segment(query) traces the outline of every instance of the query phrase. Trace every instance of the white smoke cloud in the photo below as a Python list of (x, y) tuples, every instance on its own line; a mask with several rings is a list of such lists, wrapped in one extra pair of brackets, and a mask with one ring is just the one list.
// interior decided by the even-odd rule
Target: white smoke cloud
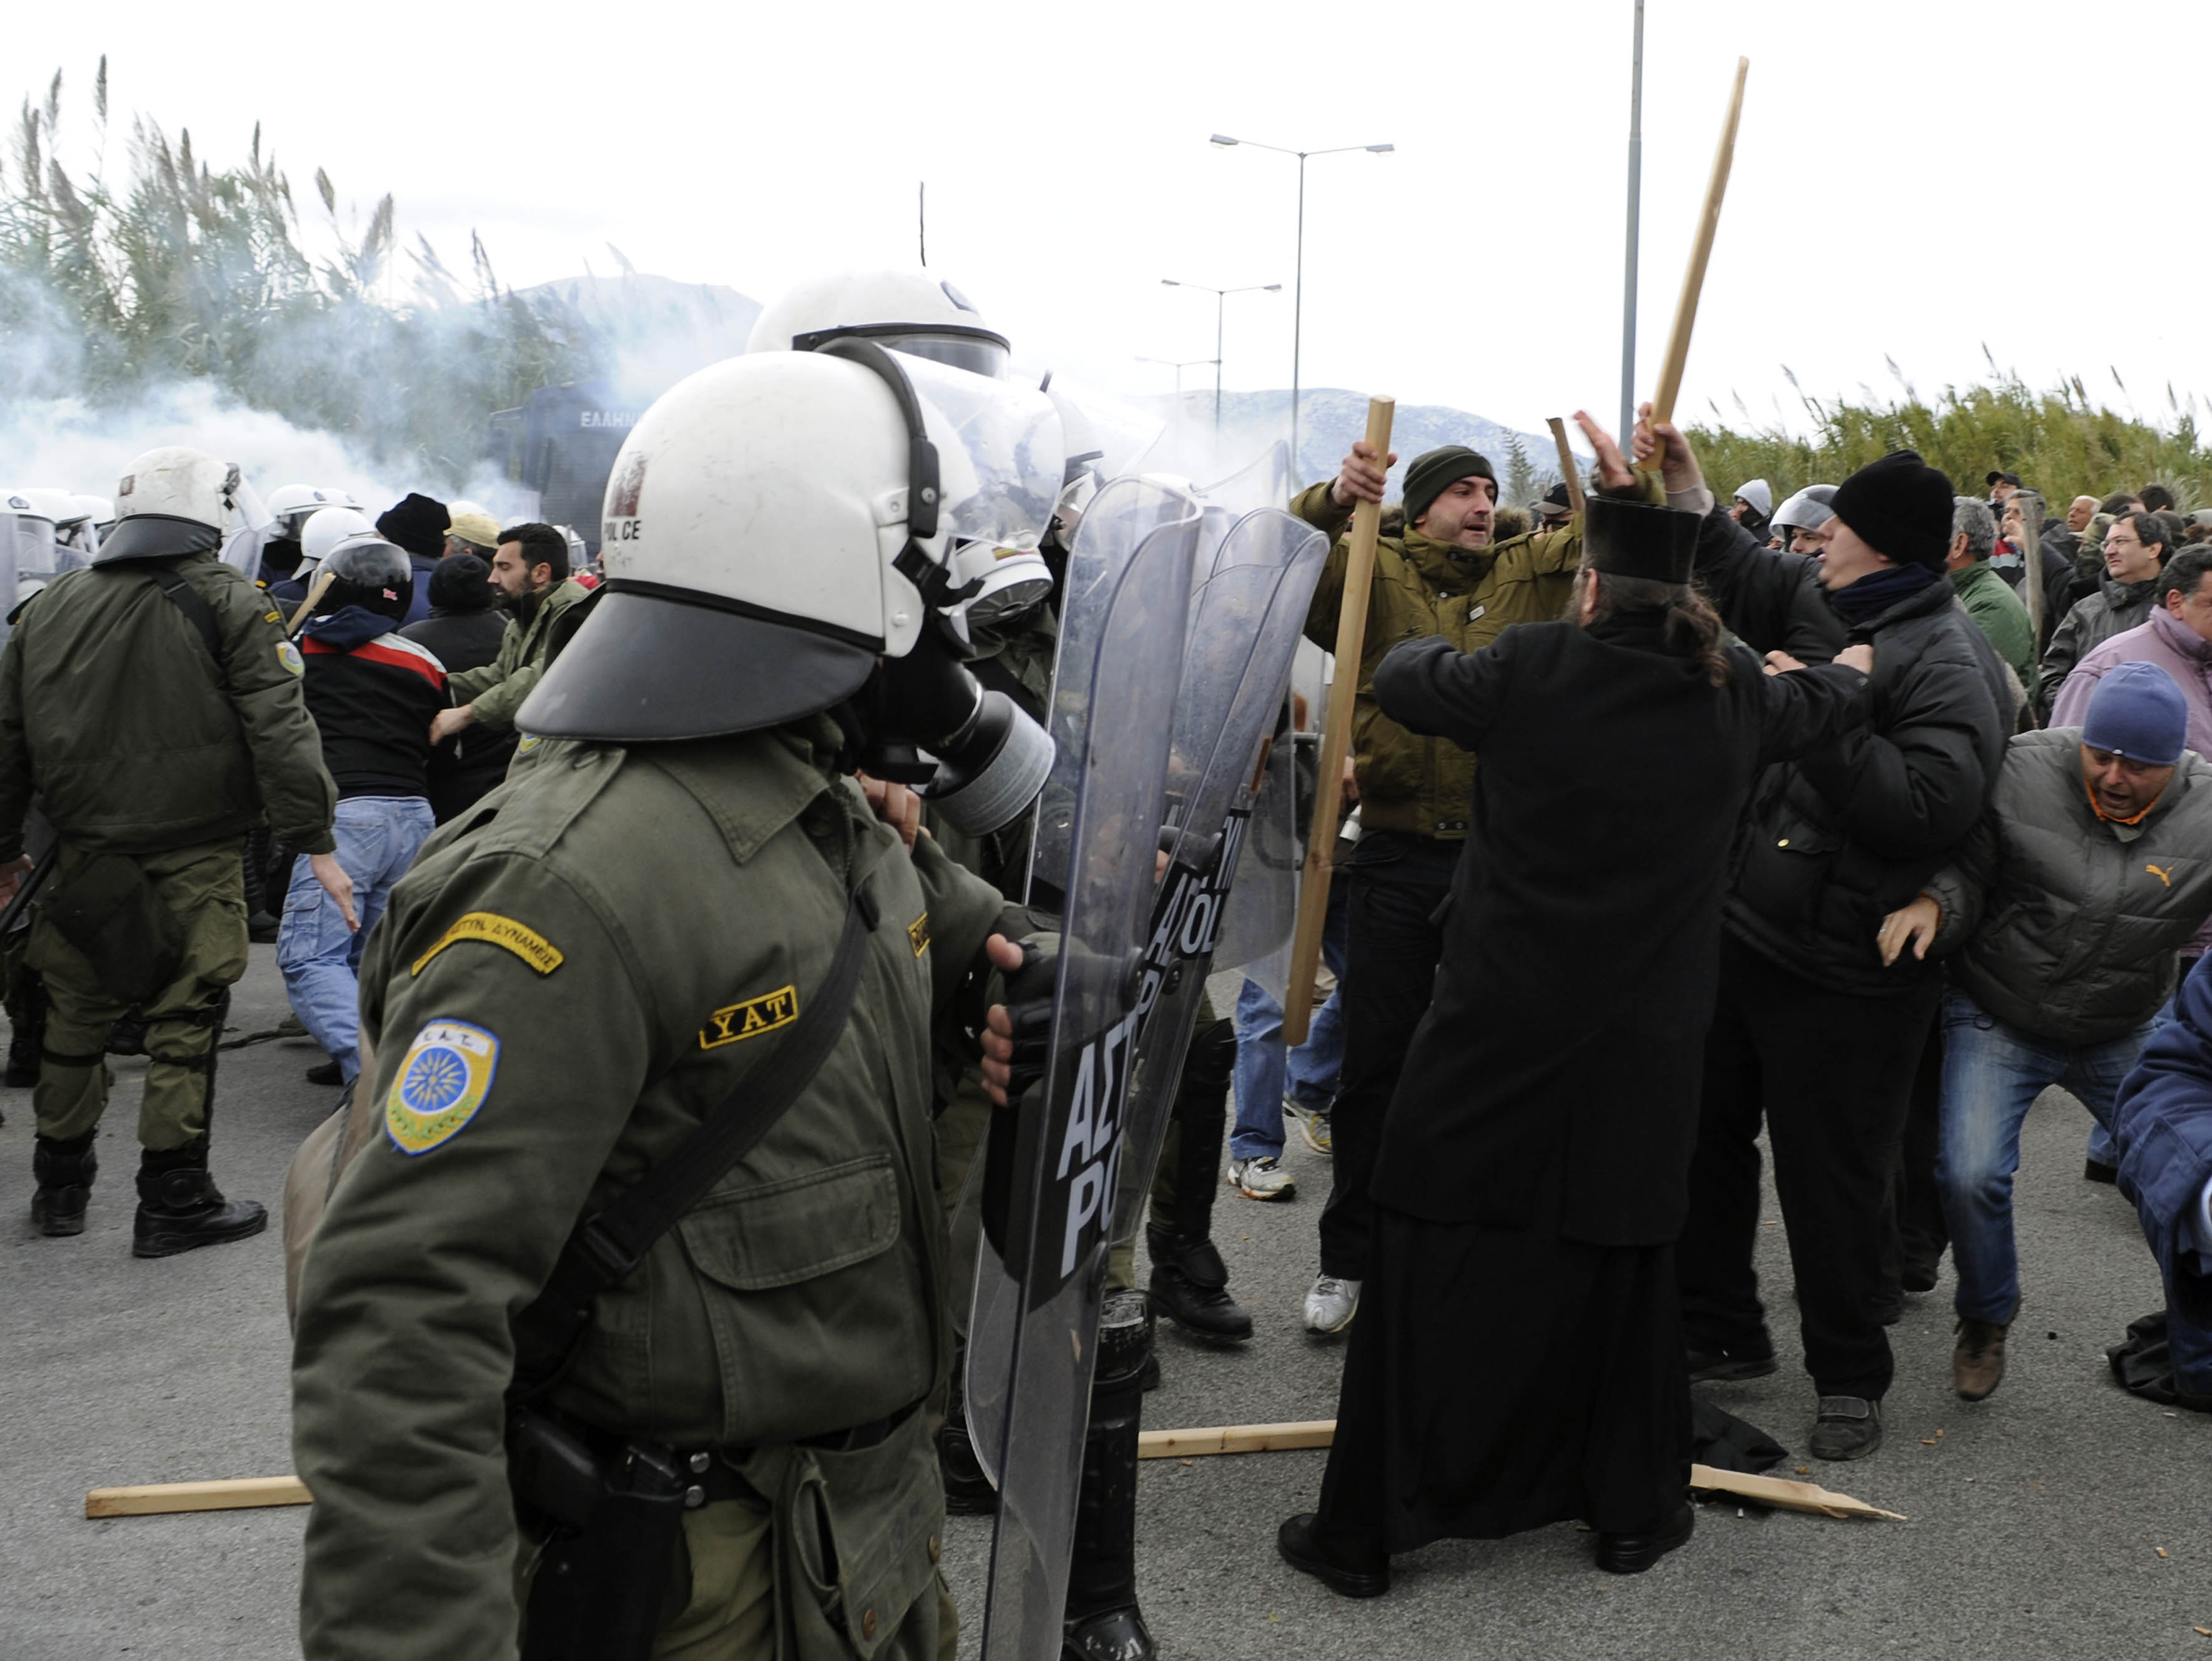
[[(406, 478), (359, 456), (340, 435), (297, 427), (280, 416), (229, 400), (211, 381), (199, 380), (159, 386), (121, 411), (96, 408), (76, 399), (17, 401), (0, 411), (0, 483), (9, 488), (46, 487), (111, 498), (131, 459), (147, 450), (169, 445), (197, 448), (235, 464), (264, 499), (282, 484), (301, 484), (348, 491), (373, 518), (413, 490), (441, 498), (436, 483)], [(486, 465), (479, 467), (455, 498), (474, 501), (504, 524), (532, 517), (537, 512), (537, 496)]]

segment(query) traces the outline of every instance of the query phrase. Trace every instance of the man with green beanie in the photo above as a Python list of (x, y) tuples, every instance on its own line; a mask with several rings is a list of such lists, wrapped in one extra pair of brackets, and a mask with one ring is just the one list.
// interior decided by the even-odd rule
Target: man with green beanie
[[(1468, 823), (1476, 758), (1446, 739), (1417, 735), (1384, 716), (1373, 700), (1373, 672), (1391, 648), (1417, 637), (1443, 636), (1462, 652), (1477, 651), (1515, 623), (1557, 618), (1570, 596), (1581, 551), (1580, 521), (1492, 544), (1498, 484), (1492, 462), (1470, 447), (1449, 444), (1415, 457), (1403, 477), (1404, 532), (1379, 540), (1360, 665), (1338, 672), (1357, 691), (1352, 742), (1363, 836), (1346, 867), (1347, 936), (1343, 989), (1345, 1055), (1332, 1122), (1336, 1180), (1321, 1221), (1321, 1273), (1305, 1300), (1304, 1322), (1316, 1333), (1339, 1333), (1352, 1320), (1367, 1264), (1370, 1229), (1368, 1183), (1402, 1059), (1429, 1000), (1442, 939), (1434, 916), (1446, 899)], [(1355, 443), (1337, 478), (1310, 487), (1292, 502), (1294, 514), (1337, 538), (1305, 622), (1308, 638), (1334, 649), (1348, 560), (1347, 528), (1356, 501), (1381, 502), (1391, 457), (1377, 457), (1364, 441)]]

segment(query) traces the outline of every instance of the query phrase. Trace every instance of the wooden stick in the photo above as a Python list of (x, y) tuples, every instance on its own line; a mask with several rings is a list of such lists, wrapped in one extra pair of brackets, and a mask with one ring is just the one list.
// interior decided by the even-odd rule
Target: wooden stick
[(295, 1475), (95, 1488), (86, 1495), (85, 1514), (88, 1518), (308, 1504), (313, 1497)]
[(1731, 97), (1653, 403), (1654, 423), (1671, 422), (1686, 364), (1692, 333), (1729, 175), (1748, 69), (1748, 58), (1740, 58)]
[(1140, 1432), (1139, 1448), (1139, 1458), (1188, 1457), (1261, 1451), (1327, 1448), (1334, 1439), (1334, 1420), (1207, 1428)]
[(1561, 473), (1568, 492), (1571, 510), (1580, 514), (1585, 508), (1585, 495), (1580, 474), (1571, 449), (1564, 422), (1559, 417), (1547, 417), (1547, 423), (1554, 438)]
[[(1350, 727), (1362, 671), (1362, 655), (1380, 526), (1381, 504), (1361, 500), (1355, 507), (1340, 602), (1333, 681), (1320, 754), (1315, 802), (1300, 888), (1294, 940), (1285, 998), (1283, 1037), (1287, 1048), (1304, 1042), (1312, 1013), (1312, 988), (1321, 956)], [(1391, 397), (1370, 398), (1365, 441), (1377, 463), (1386, 466), (1395, 402)]]
[[(88, 1493), (84, 1513), (89, 1518), (311, 1504), (313, 1497), (296, 1476), (286, 1476), (99, 1488)], [(1145, 1432), (1139, 1436), (1139, 1458), (1190, 1458), (1263, 1451), (1325, 1449), (1334, 1443), (1334, 1420)], [(1809, 1482), (1729, 1471), (1698, 1464), (1692, 1467), (1690, 1487), (1696, 1490), (1733, 1494), (1765, 1506), (1837, 1518), (1908, 1518)]]
[(1701, 1464), (1692, 1464), (1690, 1486), (1694, 1489), (1734, 1494), (1768, 1506), (1839, 1518), (1860, 1517), (1910, 1520), (1902, 1514), (1877, 1508), (1847, 1495), (1832, 1493), (1816, 1484), (1717, 1469)]
[[(2029, 526), (2025, 508), (2021, 511), (2021, 526), (2020, 555), (2021, 562), (2021, 594), (2029, 614), (2031, 637), (2036, 647), (2039, 677), (2040, 655), (2044, 648), (2045, 593), (2040, 563), (2040, 525)], [(2039, 685), (2028, 688), (2029, 702), (2039, 719), (2040, 710)]]
[(335, 578), (335, 573), (326, 569), (318, 572), (300, 606), (295, 611), (287, 626), (288, 636), (296, 634), (306, 619), (309, 617)]
[[(1333, 1420), (1140, 1433), (1139, 1458), (1192, 1457), (1259, 1451), (1320, 1449), (1332, 1445), (1336, 1422)], [(1838, 1518), (1860, 1517), (1907, 1520), (1904, 1516), (1811, 1483), (1692, 1464), (1689, 1486), (1695, 1490), (1733, 1494), (1765, 1506)]]

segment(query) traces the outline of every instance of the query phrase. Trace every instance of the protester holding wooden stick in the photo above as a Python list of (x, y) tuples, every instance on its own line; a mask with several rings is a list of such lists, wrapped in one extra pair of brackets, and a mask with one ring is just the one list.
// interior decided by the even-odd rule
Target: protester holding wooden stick
[[(1305, 1300), (1304, 1323), (1316, 1333), (1341, 1332), (1355, 1314), (1367, 1261), (1367, 1185), (1387, 1109), (1411, 1037), (1428, 1004), (1442, 940), (1433, 916), (1444, 900), (1466, 833), (1475, 759), (1448, 739), (1415, 734), (1387, 718), (1374, 703), (1372, 674), (1392, 645), (1433, 636), (1469, 652), (1489, 643), (1510, 624), (1554, 618), (1568, 599), (1581, 546), (1578, 520), (1564, 529), (1492, 543), (1498, 480), (1488, 459), (1455, 444), (1416, 456), (1404, 474), (1405, 532), (1378, 541), (1360, 662), (1337, 666), (1337, 686), (1356, 697), (1351, 735), (1363, 836), (1334, 880), (1348, 884), (1343, 1003), (1345, 1056), (1331, 1126), (1336, 1181), (1321, 1222), (1321, 1272)], [(1340, 538), (1358, 502), (1381, 502), (1388, 469), (1397, 459), (1358, 441), (1335, 478), (1297, 496), (1291, 510)], [(1329, 557), (1306, 622), (1306, 636), (1326, 650), (1335, 648), (1352, 548), (1340, 538)]]
[[(1471, 653), (1438, 637), (1396, 642), (1371, 678), (1381, 715), (1478, 755), (1468, 830), (1451, 885), (1432, 1003), (1418, 1025), (1382, 1135), (1372, 1179), (1366, 1309), (1351, 1336), (1334, 1446), (1317, 1513), (1285, 1522), (1278, 1540), (1285, 1560), (1349, 1597), (1387, 1591), (1389, 1555), (1443, 1537), (1494, 1537), (1576, 1518), (1597, 1529), (1600, 1567), (1638, 1573), (1687, 1539), (1691, 1409), (1672, 1264), (1697, 1127), (1700, 1043), (1717, 979), (1721, 901), (1737, 820), (1763, 768), (1826, 741), (1862, 715), (1872, 654), (1859, 648), (1835, 665), (1776, 676), (1743, 648), (1723, 648), (1721, 619), (1689, 584), (1700, 516), (1635, 500), (1589, 502), (1571, 618), (1514, 628)], [(1578, 416), (1618, 496), (1640, 492), (1602, 431)]]

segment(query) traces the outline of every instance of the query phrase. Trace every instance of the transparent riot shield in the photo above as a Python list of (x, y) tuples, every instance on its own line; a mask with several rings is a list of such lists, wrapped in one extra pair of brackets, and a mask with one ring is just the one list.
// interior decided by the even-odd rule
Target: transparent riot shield
[(987, 1238), (980, 1250), (968, 1360), (967, 1405), (976, 1450), (1000, 1487), (981, 1644), (983, 1657), (1036, 1661), (1058, 1654), (1114, 1196), (1122, 1153), (1122, 1116), (1187, 609), (1197, 516), (1189, 497), (1158, 502), (1133, 490), (1103, 520), (1094, 505), (1074, 548), (1051, 717), (1061, 758), (1072, 757), (1054, 883), (1063, 898), (1061, 947), (1045, 1078), (1018, 1125), (1003, 1254)]
[(1289, 685), (1292, 660), (1328, 545), (1325, 535), (1278, 509), (1264, 508), (1239, 520), (1221, 546), (1209, 580), (1195, 598), (1170, 755), (1167, 807), (1169, 867), (1155, 896), (1139, 1000), (1137, 1049), (1126, 1118), (1127, 1161), (1116, 1198), (1115, 1238), (1127, 1238), (1136, 1228), (1200, 1001), (1223, 910), (1231, 894), (1248, 830), (1249, 810)]
[(1288, 970), (1288, 954), (1294, 930), (1297, 887), (1303, 861), (1303, 829), (1297, 822), (1299, 734), (1284, 731), (1270, 745), (1266, 770), (1250, 806), (1233, 893), (1224, 904), (1210, 971), (1239, 970), (1280, 1001)]
[[(1057, 749), (1052, 771), (1039, 800), (1027, 897), (1031, 903), (1054, 910), (1067, 885), (1077, 788), (1080, 780), (1091, 712), (1091, 682), (1111, 603), (1133, 554), (1155, 531), (1174, 525), (1188, 527), (1180, 535), (1194, 548), (1200, 507), (1189, 495), (1158, 479), (1132, 478), (1115, 480), (1101, 490), (1084, 514), (1060, 587), (1057, 646), (1048, 727)], [(1179, 613), (1176, 644), (1180, 647), (1182, 633)]]
[(1259, 457), (1220, 480), (1205, 487), (1205, 496), (1240, 514), (1265, 508), (1285, 508), (1293, 496), (1287, 442), (1279, 440), (1267, 446)]

